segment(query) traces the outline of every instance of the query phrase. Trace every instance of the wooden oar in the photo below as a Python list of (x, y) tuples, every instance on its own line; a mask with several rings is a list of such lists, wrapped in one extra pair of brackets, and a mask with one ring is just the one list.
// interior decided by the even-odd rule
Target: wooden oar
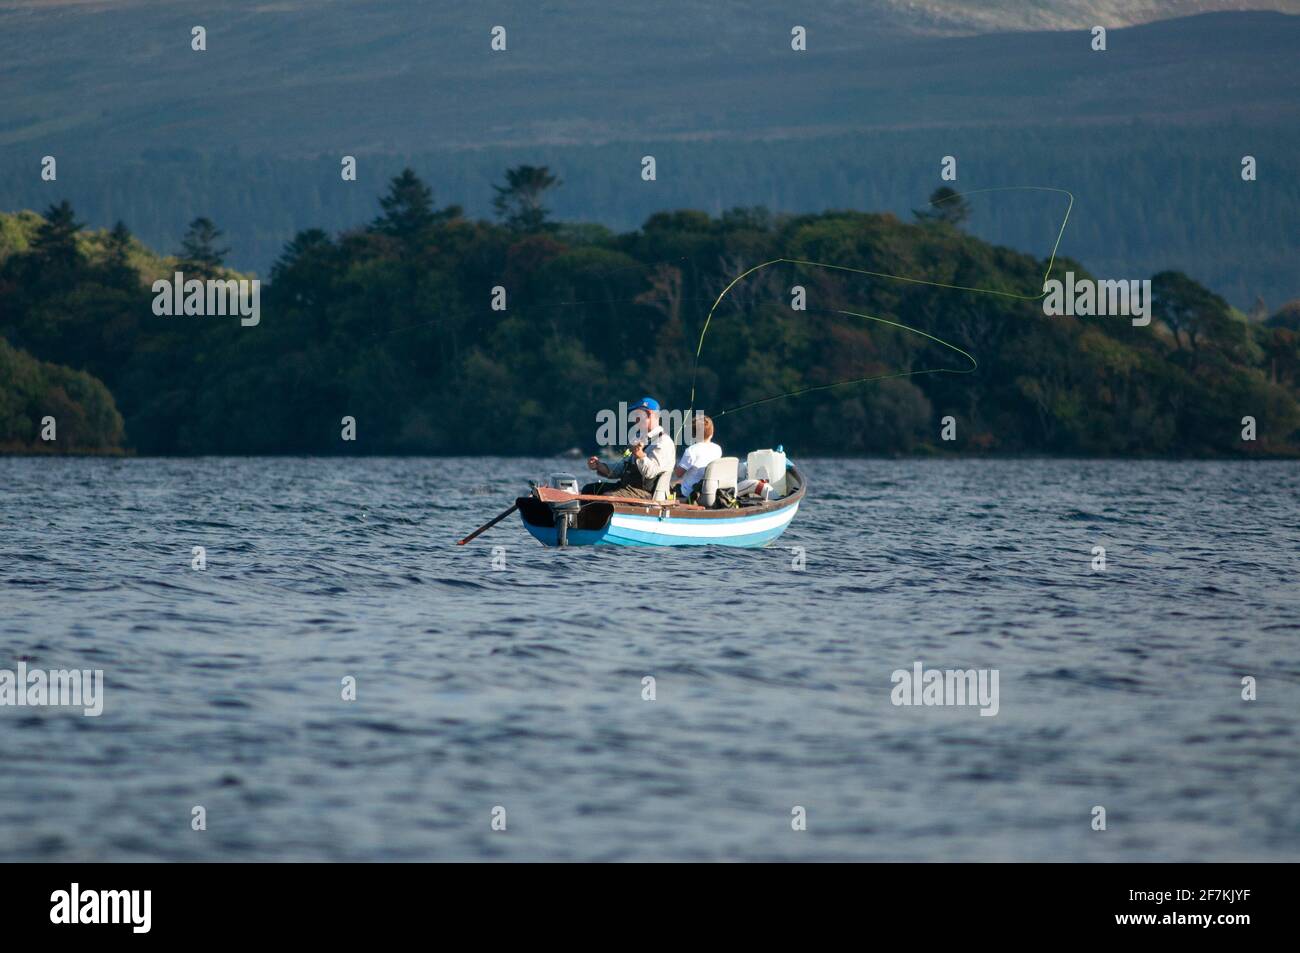
[(518, 509), (518, 501), (509, 508), (459, 541), (456, 545), (464, 545), (509, 516)]

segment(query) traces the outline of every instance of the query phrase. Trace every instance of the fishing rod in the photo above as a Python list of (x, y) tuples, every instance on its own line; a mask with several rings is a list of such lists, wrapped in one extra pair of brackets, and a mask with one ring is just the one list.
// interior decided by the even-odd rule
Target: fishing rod
[[(698, 340), (692, 373), (688, 417), (694, 410), (699, 365), (705, 339), (715, 313), (722, 302), (737, 284), (756, 272), (777, 264), (822, 268), (934, 287), (1004, 297), (1019, 300), (1038, 300), (1045, 296), (1046, 290), (1028, 294), (930, 280), (808, 260), (782, 257), (763, 262), (748, 269), (735, 277), (720, 293), (709, 310)], [(934, 373), (972, 373), (979, 367), (974, 357), (957, 346), (921, 330), (876, 316), (847, 311), (837, 311), (836, 313), (868, 319), (920, 335), (959, 353), (972, 363), (968, 369), (940, 368), (845, 380), (796, 390), (745, 403), (716, 413), (716, 417), (774, 401), (841, 386)], [(1074, 201), (1074, 195), (1066, 189), (1041, 186), (1009, 186), (974, 190), (945, 197), (941, 202), (950, 201), (971, 195), (1007, 191), (1038, 191), (1059, 193), (1068, 197), (1068, 203), (1055, 239), (1041, 286), (1050, 277)]]
[(971, 354), (957, 346), (925, 331), (872, 315), (841, 310), (819, 312), (838, 314), (867, 319), (924, 337), (960, 354), (970, 362), (970, 366), (965, 368), (931, 368), (853, 379), (848, 379), (827, 384), (815, 385), (749, 402), (711, 414), (715, 419), (737, 411), (783, 399), (798, 397), (806, 394), (842, 386), (931, 374), (970, 374), (978, 370), (978, 362)]

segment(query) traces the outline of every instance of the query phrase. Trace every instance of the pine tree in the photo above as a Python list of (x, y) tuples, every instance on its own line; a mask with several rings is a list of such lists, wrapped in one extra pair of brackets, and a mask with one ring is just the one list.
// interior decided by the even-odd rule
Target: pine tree
[(949, 187), (940, 187), (931, 194), (929, 201), (929, 208), (924, 210), (914, 210), (914, 214), (920, 222), (941, 222), (956, 227), (961, 225), (970, 217), (971, 209), (962, 195)]
[(126, 266), (128, 262), (132, 236), (124, 222), (118, 220), (108, 235), (107, 244), (107, 256), (110, 264), (121, 267)]
[(56, 268), (73, 268), (79, 264), (81, 255), (77, 245), (77, 235), (85, 225), (76, 221), (74, 212), (67, 199), (56, 205), (51, 205), (44, 214), (45, 221), (37, 230), (32, 243), (32, 253), (42, 266), (52, 266)]
[(433, 210), (433, 192), (410, 168), (406, 168), (391, 181), (388, 194), (379, 200), (383, 213), (374, 222), (372, 228), (407, 243), (415, 242), (435, 225), (461, 216), (463, 209), (457, 205), (452, 205), (438, 211)]
[(182, 243), (180, 256), (187, 265), (196, 270), (212, 273), (223, 265), (224, 257), (231, 249), (216, 247), (217, 241), (224, 233), (216, 228), (215, 224), (207, 217), (198, 217), (191, 222)]
[(108, 284), (123, 288), (132, 288), (139, 283), (139, 274), (130, 261), (130, 256), (133, 238), (125, 223), (119, 220), (108, 234), (106, 245), (106, 261), (103, 269)]
[(546, 221), (550, 211), (542, 205), (542, 198), (548, 190), (561, 184), (560, 180), (549, 172), (549, 168), (522, 165), (505, 172), (506, 184), (492, 186), (497, 194), (492, 202), (498, 216), (512, 230), (527, 233), (534, 233), (546, 230), (551, 227)]

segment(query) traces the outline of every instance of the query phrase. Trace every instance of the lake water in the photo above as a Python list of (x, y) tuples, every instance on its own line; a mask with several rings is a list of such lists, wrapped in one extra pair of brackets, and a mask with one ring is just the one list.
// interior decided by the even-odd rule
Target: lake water
[[(1300, 463), (803, 460), (811, 494), (785, 536), (767, 550), (542, 549), (513, 517), (464, 548), (453, 541), (508, 505), (528, 479), (576, 465), (543, 460), (321, 459), (107, 460), (0, 458), (0, 668), (103, 669), (104, 711), (97, 719), (69, 709), (0, 706), (0, 860), (862, 859), (867, 860), (1300, 860)], [(999, 710), (892, 705), (893, 671), (927, 668), (997, 670)], [(1257, 679), (1257, 701), (1242, 700), (1243, 676)], [(206, 570), (191, 569), (193, 546), (206, 547)], [(1094, 806), (1106, 808), (1106, 831), (1092, 830)], [(1106, 547), (1106, 569), (1093, 570), (1093, 546)], [(204, 807), (207, 830), (191, 830), (194, 807)], [(342, 700), (345, 677), (356, 678), (356, 701)], [(491, 829), (495, 807), (505, 808), (505, 831)], [(806, 812), (807, 830), (792, 829), (796, 805)], [(643, 700), (644, 677), (654, 677), (655, 700)]]

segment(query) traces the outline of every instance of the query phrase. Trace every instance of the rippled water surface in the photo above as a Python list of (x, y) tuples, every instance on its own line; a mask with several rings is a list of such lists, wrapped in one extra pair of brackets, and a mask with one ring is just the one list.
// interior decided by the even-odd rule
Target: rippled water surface
[[(805, 460), (811, 495), (785, 536), (768, 550), (542, 549), (513, 518), (463, 549), (453, 541), (509, 504), (526, 479), (574, 465), (541, 460), (313, 459), (94, 460), (0, 459), (0, 667), (103, 669), (106, 707), (98, 719), (64, 709), (0, 707), (0, 859), (111, 860), (703, 859), (1116, 860), (1300, 859), (1300, 464)], [(894, 707), (890, 673), (919, 661), (928, 667), (997, 669), (1001, 709)], [(190, 569), (192, 546), (206, 547), (207, 571)], [(1258, 701), (1241, 700), (1245, 675), (1258, 679)], [(194, 805), (207, 809), (207, 831), (190, 830)], [(807, 831), (792, 831), (793, 806), (807, 809)], [(357, 700), (341, 700), (343, 677), (356, 677)], [(1090, 829), (1095, 805), (1106, 807), (1107, 830)], [(1106, 547), (1107, 569), (1090, 569), (1096, 545)], [(507, 830), (490, 829), (495, 806), (505, 807)], [(792, 570), (792, 546), (806, 550), (806, 569)], [(655, 677), (656, 700), (642, 700), (644, 676)]]

